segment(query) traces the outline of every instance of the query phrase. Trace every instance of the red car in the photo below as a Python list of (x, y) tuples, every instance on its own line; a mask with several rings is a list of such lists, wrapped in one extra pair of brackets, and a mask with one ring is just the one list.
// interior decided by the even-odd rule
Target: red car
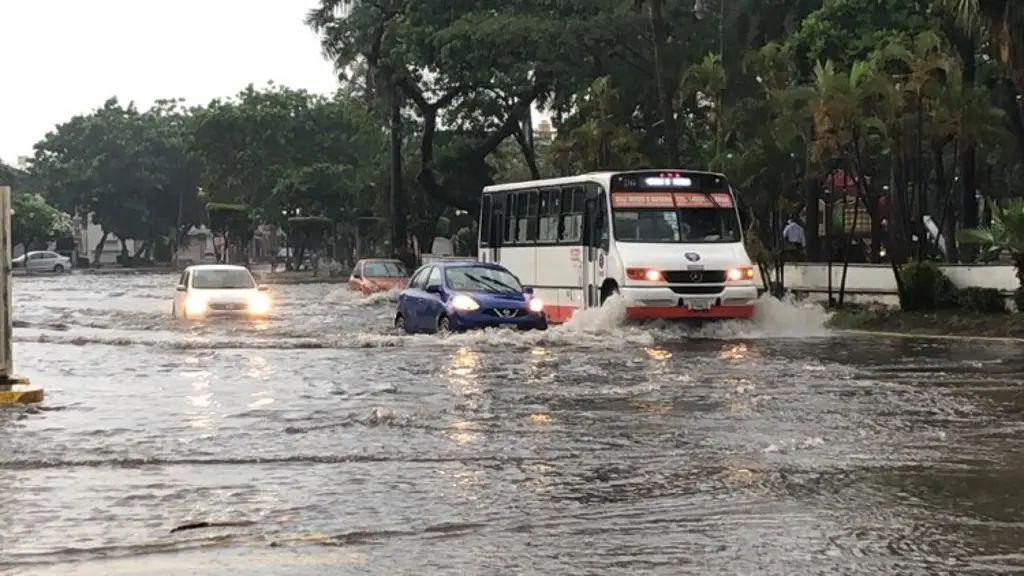
[(403, 263), (393, 259), (366, 259), (358, 261), (348, 281), (350, 289), (368, 295), (373, 293), (404, 289), (408, 286), (409, 276)]

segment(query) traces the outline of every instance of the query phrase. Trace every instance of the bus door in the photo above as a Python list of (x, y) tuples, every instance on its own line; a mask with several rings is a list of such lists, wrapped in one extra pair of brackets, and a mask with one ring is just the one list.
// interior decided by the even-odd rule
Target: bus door
[(585, 308), (600, 307), (601, 303), (601, 286), (604, 280), (607, 261), (608, 242), (607, 199), (605, 192), (599, 185), (591, 183), (587, 185), (584, 207), (583, 245), (581, 283), (584, 288)]

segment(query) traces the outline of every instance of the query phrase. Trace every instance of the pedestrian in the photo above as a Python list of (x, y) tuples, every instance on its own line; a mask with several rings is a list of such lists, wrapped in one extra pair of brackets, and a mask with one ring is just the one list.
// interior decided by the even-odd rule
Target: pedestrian
[(796, 260), (802, 259), (802, 254), (806, 245), (806, 240), (804, 228), (799, 223), (795, 217), (790, 217), (782, 233), (783, 239), (785, 244), (786, 250), (794, 254)]

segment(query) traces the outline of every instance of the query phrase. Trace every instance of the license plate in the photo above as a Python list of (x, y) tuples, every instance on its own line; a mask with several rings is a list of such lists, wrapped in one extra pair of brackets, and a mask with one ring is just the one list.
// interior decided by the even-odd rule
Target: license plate
[(689, 300), (685, 302), (688, 309), (695, 311), (708, 311), (711, 307), (712, 301), (705, 299), (699, 299), (697, 300)]

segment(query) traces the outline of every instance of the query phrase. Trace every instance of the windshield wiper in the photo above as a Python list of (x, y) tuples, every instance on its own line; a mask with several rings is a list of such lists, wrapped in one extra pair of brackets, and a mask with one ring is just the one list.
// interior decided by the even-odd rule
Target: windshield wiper
[[(513, 287), (498, 280), (494, 279), (478, 277), (467, 273), (466, 277), (476, 282), (489, 284), (492, 286), (496, 285), (501, 287), (510, 292), (516, 292), (517, 290)], [(499, 291), (492, 288), (492, 291), (499, 292)]]

